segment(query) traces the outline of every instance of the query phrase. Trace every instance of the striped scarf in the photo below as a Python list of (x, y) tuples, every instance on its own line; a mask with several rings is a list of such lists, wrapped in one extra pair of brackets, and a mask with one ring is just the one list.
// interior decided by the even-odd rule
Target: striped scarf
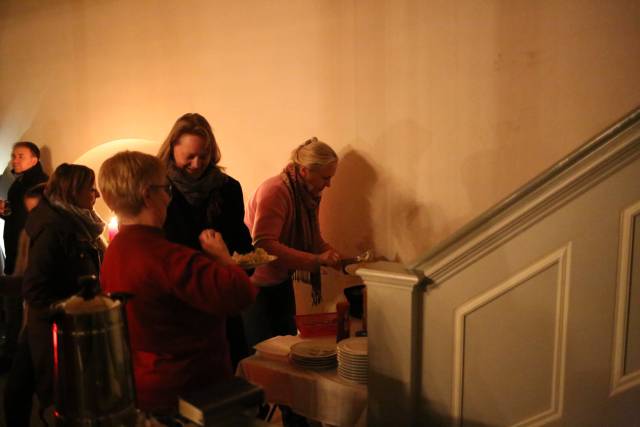
[[(291, 195), (294, 205), (293, 234), (293, 241), (290, 246), (296, 249), (307, 252), (314, 253), (319, 244), (315, 240), (315, 236), (319, 236), (319, 223), (318, 218), (319, 206), (321, 198), (313, 195), (308, 191), (304, 182), (295, 164), (291, 163), (282, 171), (281, 176)], [(310, 284), (312, 288), (312, 304), (317, 305), (322, 301), (321, 276), (319, 271), (310, 272), (297, 270), (293, 275), (293, 279), (297, 280)]]

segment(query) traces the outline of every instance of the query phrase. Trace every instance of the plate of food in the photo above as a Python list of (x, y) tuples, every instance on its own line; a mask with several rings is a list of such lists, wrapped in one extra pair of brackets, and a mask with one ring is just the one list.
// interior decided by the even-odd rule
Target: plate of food
[(238, 254), (236, 251), (232, 256), (233, 260), (243, 269), (252, 269), (257, 267), (263, 265), (267, 264), (277, 259), (277, 257), (273, 255), (268, 254), (263, 248), (258, 248), (251, 252), (244, 254)]
[(370, 263), (364, 262), (358, 262), (360, 263), (355, 263), (344, 266), (344, 270), (347, 274), (352, 275), (357, 275), (356, 271), (361, 268), (365, 268), (370, 266), (370, 265), (374, 263), (368, 262)]

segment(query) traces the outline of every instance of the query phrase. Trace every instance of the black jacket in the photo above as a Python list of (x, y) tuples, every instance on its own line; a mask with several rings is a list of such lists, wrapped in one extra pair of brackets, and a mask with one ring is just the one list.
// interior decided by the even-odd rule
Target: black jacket
[(221, 187), (213, 191), (205, 203), (198, 207), (192, 207), (174, 185), (173, 188), (173, 196), (167, 210), (167, 216), (164, 227), (168, 240), (188, 246), (200, 251), (199, 235), (204, 229), (212, 228), (221, 233), (229, 252), (247, 253), (253, 250), (251, 237), (248, 229), (244, 222), (244, 205), (242, 189), (238, 181), (226, 175)]
[(6, 258), (4, 272), (8, 275), (13, 273), (17, 254), (17, 249), (20, 232), (24, 228), (27, 217), (27, 212), (23, 200), (26, 191), (36, 185), (48, 181), (48, 175), (44, 173), (39, 161), (36, 165), (26, 171), (16, 179), (9, 189), (7, 199), (10, 203), (12, 211), (10, 215), (1, 217), (5, 220), (4, 235), (4, 242), (6, 254)]
[[(204, 229), (211, 228), (221, 233), (229, 252), (247, 253), (253, 250), (251, 234), (244, 222), (244, 205), (242, 189), (240, 183), (228, 175), (224, 175), (224, 182), (220, 187), (211, 192), (207, 200), (201, 205), (197, 207), (191, 206), (179, 190), (173, 185), (173, 196), (167, 210), (167, 216), (164, 226), (167, 239), (173, 242), (185, 245), (197, 250), (201, 250), (199, 235)], [(229, 316), (226, 321), (227, 337), (232, 365), (234, 372), (239, 361), (250, 354), (246, 341), (241, 316)]]
[(78, 277), (91, 274), (98, 276), (103, 253), (102, 249), (80, 232), (81, 228), (72, 215), (52, 206), (44, 197), (30, 214), (24, 227), (30, 239), (28, 263), (23, 282), (23, 295), (29, 306), (26, 332), (35, 382), (34, 386), (42, 407), (48, 406), (53, 400), (53, 347), (51, 329), (51, 312), (48, 308), (54, 303), (65, 299), (79, 292)]
[(30, 246), (28, 264), (23, 283), (23, 296), (30, 306), (46, 307), (54, 302), (68, 298), (79, 291), (78, 277), (91, 274), (98, 276), (103, 253), (94, 243), (89, 241), (87, 237), (79, 233), (80, 227), (71, 215), (52, 206), (44, 197), (37, 207), (30, 214), (26, 224), (25, 229), (30, 239)]

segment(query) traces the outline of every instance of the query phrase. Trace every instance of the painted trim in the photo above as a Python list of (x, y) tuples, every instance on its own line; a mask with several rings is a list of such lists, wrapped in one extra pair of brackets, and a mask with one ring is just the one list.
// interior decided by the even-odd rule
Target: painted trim
[(640, 200), (624, 210), (621, 216), (620, 233), (619, 264), (618, 271), (616, 304), (615, 313), (614, 340), (612, 348), (612, 365), (610, 391), (610, 397), (627, 390), (640, 384), (640, 369), (626, 375), (624, 371), (627, 346), (628, 324), (630, 303), (629, 294), (632, 283), (631, 273), (633, 258), (634, 220), (640, 213)]
[(449, 252), (440, 254), (418, 264), (425, 275), (438, 284), (443, 282), (520, 232), (543, 218), (559, 206), (566, 203), (574, 197), (582, 193), (619, 169), (640, 157), (640, 122), (617, 139), (597, 153), (588, 158), (565, 175), (558, 176), (546, 187), (538, 189), (536, 193), (531, 193), (517, 205), (512, 205), (497, 218), (477, 229), (473, 234), (468, 234), (465, 242), (458, 242), (459, 246), (451, 245)]
[(558, 176), (565, 174), (587, 160), (609, 150), (610, 145), (619, 139), (621, 135), (628, 134), (640, 126), (640, 108), (636, 108), (623, 118), (603, 132), (596, 136), (542, 173), (518, 190), (476, 218), (439, 244), (432, 248), (408, 266), (413, 269), (432, 264), (449, 253), (454, 252), (460, 244), (473, 239), (474, 235), (481, 231), (496, 218), (508, 212), (516, 205), (524, 200), (529, 199), (532, 194), (554, 182)]
[(531, 278), (553, 265), (558, 264), (555, 329), (551, 396), (549, 409), (517, 423), (516, 426), (538, 426), (560, 418), (563, 412), (566, 351), (566, 343), (568, 320), (570, 277), (571, 243), (568, 244), (530, 265), (504, 282), (473, 298), (457, 308), (454, 313), (454, 322), (451, 417), (457, 425), (462, 425), (463, 399), (465, 319), (470, 314), (482, 307), (494, 301), (512, 289), (527, 282)]
[(367, 286), (387, 288), (404, 291), (413, 292), (416, 286), (421, 283), (421, 278), (418, 274), (405, 269), (400, 263), (381, 262), (369, 265), (369, 267), (356, 270), (356, 274), (360, 276)]

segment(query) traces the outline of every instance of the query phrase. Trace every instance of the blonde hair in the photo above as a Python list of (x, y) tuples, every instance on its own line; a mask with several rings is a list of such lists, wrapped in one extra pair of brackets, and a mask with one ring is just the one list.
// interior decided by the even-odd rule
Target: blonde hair
[(54, 198), (71, 205), (78, 206), (78, 195), (85, 189), (93, 184), (95, 180), (95, 175), (94, 171), (86, 166), (73, 164), (63, 163), (56, 168), (45, 188), (44, 193), (48, 198)]
[(166, 169), (159, 159), (151, 155), (133, 151), (124, 151), (116, 154), (103, 163), (99, 172), (99, 187), (105, 202), (110, 209), (117, 214), (138, 215), (144, 206), (144, 193), (158, 178), (166, 176)]
[(319, 140), (315, 137), (313, 137), (306, 141), (291, 152), (290, 161), (295, 164), (313, 170), (333, 163), (338, 162), (338, 157), (334, 150), (327, 144)]
[(165, 140), (162, 144), (157, 155), (164, 165), (168, 167), (170, 162), (174, 161), (173, 154), (173, 149), (180, 137), (186, 134), (199, 136), (205, 140), (208, 153), (211, 157), (210, 161), (216, 168), (221, 158), (221, 154), (211, 127), (207, 120), (201, 115), (197, 113), (187, 113), (182, 116), (176, 121)]

